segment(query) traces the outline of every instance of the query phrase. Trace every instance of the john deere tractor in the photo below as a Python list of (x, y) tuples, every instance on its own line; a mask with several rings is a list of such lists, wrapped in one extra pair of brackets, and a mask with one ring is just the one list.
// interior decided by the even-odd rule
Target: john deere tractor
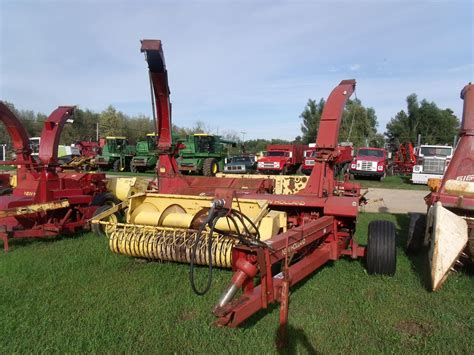
[(124, 137), (105, 137), (105, 143), (102, 148), (102, 153), (96, 156), (95, 163), (100, 170), (106, 171), (112, 169), (116, 172), (129, 171), (131, 161), (135, 154), (135, 146), (131, 145), (128, 145), (128, 140)]
[(138, 141), (136, 145), (136, 156), (133, 157), (131, 161), (130, 169), (132, 173), (144, 172), (147, 170), (153, 170), (157, 163), (157, 156), (156, 145), (157, 135), (154, 133), (150, 133), (146, 135), (146, 140)]
[(235, 142), (224, 140), (219, 136), (207, 134), (192, 134), (183, 139), (179, 140), (180, 145), (184, 147), (179, 150), (179, 155), (177, 159), (179, 170), (183, 173), (192, 173), (207, 176), (214, 176), (218, 171), (223, 171), (224, 165), (224, 161), (227, 155), (226, 145), (236, 146)]

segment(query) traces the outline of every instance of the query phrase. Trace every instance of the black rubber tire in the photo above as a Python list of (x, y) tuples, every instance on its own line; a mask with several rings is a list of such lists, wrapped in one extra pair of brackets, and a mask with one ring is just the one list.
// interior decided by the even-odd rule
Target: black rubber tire
[(392, 222), (379, 220), (370, 223), (368, 227), (368, 238), (366, 260), (368, 274), (376, 274), (393, 276), (396, 271), (396, 235), (395, 226)]
[(0, 196), (4, 196), (12, 194), (13, 190), (10, 188), (0, 188)]
[(121, 169), (121, 165), (120, 160), (119, 158), (118, 160), (114, 161), (113, 166), (113, 171), (116, 172), (120, 172), (125, 170), (123, 169)]
[(215, 176), (215, 173), (213, 172), (214, 168), (212, 167), (217, 166), (216, 172), (218, 172), (219, 169), (218, 168), (217, 160), (214, 158), (208, 158), (204, 160), (203, 165), (203, 169), (202, 169), (204, 177), (205, 176)]
[(91, 205), (96, 206), (105, 206), (103, 205), (112, 206), (120, 203), (120, 200), (111, 193), (101, 193), (94, 196), (94, 197), (91, 203)]
[[(91, 223), (91, 228), (92, 232), (98, 236), (102, 237), (106, 236), (105, 227), (104, 225), (99, 224)], [(105, 205), (98, 207), (96, 211), (94, 212), (93, 217), (94, 217), (104, 212), (112, 207), (112, 206), (108, 205)], [(122, 217), (121, 212), (117, 212), (113, 214), (115, 215), (108, 218), (110, 219), (111, 218), (115, 218), (117, 222), (121, 221)]]
[(139, 173), (140, 171), (140, 169), (136, 166), (133, 164), (133, 161), (130, 165), (130, 171), (135, 174), (135, 173)]
[(424, 240), (426, 227), (426, 215), (419, 213), (412, 213), (410, 216), (410, 220), (408, 234), (407, 238), (406, 251), (410, 253), (415, 253), (419, 252), (422, 248)]

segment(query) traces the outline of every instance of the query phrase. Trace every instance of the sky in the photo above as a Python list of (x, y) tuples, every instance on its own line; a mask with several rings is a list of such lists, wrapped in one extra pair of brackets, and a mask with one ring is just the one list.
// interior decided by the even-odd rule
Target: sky
[(0, 99), (14, 103), (17, 108), (49, 113), (58, 106), (72, 104), (99, 112), (112, 105), (127, 114), (152, 116), (147, 68), (140, 50), (140, 39), (162, 39), (173, 106), (173, 124), (189, 127), (202, 120), (214, 133), (236, 132), (245, 139), (266, 138), (292, 139), (301, 133), (301, 114), (308, 100), (325, 98), (341, 80), (355, 78), (357, 82), (356, 94), (363, 104), (374, 108), (379, 121), (378, 132), (384, 132), (387, 122), (399, 111), (406, 108), (406, 98), (411, 92), (436, 103), (442, 108), (451, 108), (459, 118), (462, 114), (462, 102), (458, 96), (464, 85), (473, 80), (474, 17), (473, 1), (174, 1), (119, 1), (98, 0), (42, 1), (0, 0)]

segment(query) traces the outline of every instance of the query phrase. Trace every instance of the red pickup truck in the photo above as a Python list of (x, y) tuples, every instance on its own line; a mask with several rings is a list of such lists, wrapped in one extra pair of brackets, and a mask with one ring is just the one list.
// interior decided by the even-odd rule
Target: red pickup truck
[(284, 175), (288, 174), (295, 173), (301, 165), (303, 161), (303, 150), (308, 147), (300, 144), (299, 144), (282, 144), (278, 145), (268, 145), (263, 157), (257, 161), (257, 168), (258, 172), (266, 174), (280, 174)]
[(352, 178), (356, 176), (361, 176), (378, 177), (382, 182), (387, 175), (389, 171), (390, 166), (387, 151), (383, 148), (378, 148), (362, 147), (358, 149), (356, 154), (351, 163), (350, 172)]
[[(350, 163), (352, 159), (353, 150), (353, 146), (343, 146), (339, 145), (338, 148), (339, 154), (336, 159), (335, 171), (335, 175), (337, 175), (342, 171), (347, 171)], [(315, 164), (316, 157), (316, 153), (315, 148), (311, 148), (304, 151), (304, 159), (303, 163), (301, 167), (301, 172), (306, 175), (310, 175), (312, 171)]]

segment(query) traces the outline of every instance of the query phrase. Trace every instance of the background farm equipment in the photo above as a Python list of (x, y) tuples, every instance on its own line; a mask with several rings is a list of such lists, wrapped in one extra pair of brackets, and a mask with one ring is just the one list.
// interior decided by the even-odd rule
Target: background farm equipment
[(80, 150), (79, 151), (79, 152), (81, 156), (90, 157), (94, 157), (99, 154), (101, 153), (101, 148), (98, 142), (90, 141), (78, 141), (73, 145)]
[(75, 155), (66, 161), (62, 159), (60, 161), (62, 170), (72, 170), (79, 171), (83, 170), (88, 171), (96, 169), (97, 167), (95, 163), (95, 156), (101, 153), (101, 148), (98, 142), (88, 141), (78, 141), (72, 146), (78, 150), (79, 155)]
[(111, 202), (115, 202), (115, 198), (106, 192), (105, 174), (58, 173), (58, 148), (59, 138), (63, 127), (68, 118), (73, 114), (74, 107), (62, 106), (53, 111), (44, 123), (37, 159), (32, 158), (27, 134), (17, 117), (9, 110), (7, 106), (0, 102), (0, 117), (11, 137), (16, 156), (16, 161), (4, 163), (17, 165), (17, 184), (11, 196), (3, 196), (0, 200), (0, 235), (4, 243), (4, 250), (9, 251), (8, 239), (13, 238), (41, 238), (73, 233), (88, 227), (89, 220), (100, 205)]
[(179, 150), (179, 156), (177, 160), (179, 171), (183, 173), (192, 173), (207, 176), (215, 176), (215, 174), (224, 170), (224, 160), (227, 156), (227, 152), (226, 145), (230, 145), (235, 146), (236, 143), (231, 141), (225, 140), (218, 136), (201, 133), (195, 133), (187, 136), (185, 140), (179, 140), (179, 143), (185, 146)]
[(116, 172), (125, 171), (130, 171), (130, 164), (132, 159), (135, 154), (135, 146), (129, 145), (126, 137), (106, 137), (102, 146), (102, 152), (95, 157), (95, 163), (100, 170), (107, 171), (111, 169)]
[[(437, 183), (431, 183), (432, 191), (425, 199), (428, 206), (427, 218), (423, 215), (413, 215), (410, 221), (410, 230), (407, 245), (408, 251), (418, 251), (424, 246), (429, 246), (429, 256), (431, 272), (431, 287), (433, 291), (438, 290), (452, 269), (457, 265), (474, 262), (474, 85), (469, 84), (461, 91), (461, 97), (464, 101), (462, 121), (459, 136), (459, 142), (449, 165), (442, 179)], [(444, 156), (448, 155), (450, 147), (440, 147), (445, 150)], [(445, 161), (440, 165), (444, 169)]]
[(409, 175), (413, 173), (413, 168), (416, 164), (416, 160), (417, 161), (414, 148), (411, 142), (405, 142), (407, 143), (400, 144), (398, 148), (394, 153), (393, 158), (393, 173), (397, 175)]
[[(367, 248), (361, 246), (353, 239), (359, 205), (364, 201), (358, 184), (334, 181), (334, 166), (338, 155), (337, 140), (344, 107), (355, 88), (355, 80), (344, 80), (331, 92), (321, 117), (316, 146), (318, 159), (305, 187), (294, 195), (266, 194), (273, 186), (273, 182), (266, 179), (192, 177), (179, 175), (170, 133), (171, 124), (168, 79), (160, 40), (143, 40), (141, 49), (146, 55), (156, 102), (159, 162), (157, 167), (158, 179), (158, 193), (137, 194), (97, 216), (92, 222), (102, 226), (102, 231), (108, 236), (110, 248), (113, 252), (155, 260), (166, 260), (190, 263), (190, 279), (193, 290), (198, 294), (204, 294), (211, 285), (212, 266), (231, 267), (235, 274), (213, 311), (217, 318), (218, 324), (233, 327), (237, 326), (258, 311), (278, 301), (282, 306), (281, 324), (285, 324), (288, 313), (289, 288), (329, 261), (346, 256), (354, 259), (366, 256), (369, 273), (394, 275), (396, 266), (394, 225), (385, 221), (376, 221), (369, 225), (369, 239)], [(194, 283), (195, 265), (209, 265), (209, 279), (203, 290)], [(126, 211), (124, 222), (117, 222), (121, 209)], [(279, 268), (284, 260), (286, 266), (281, 274)], [(241, 296), (236, 299), (239, 288), (243, 290)]]
[(156, 144), (157, 136), (155, 133), (148, 133), (145, 141), (138, 141), (136, 145), (136, 155), (131, 159), (130, 169), (132, 173), (144, 172), (147, 170), (153, 170), (156, 168), (157, 160), (157, 142)]

